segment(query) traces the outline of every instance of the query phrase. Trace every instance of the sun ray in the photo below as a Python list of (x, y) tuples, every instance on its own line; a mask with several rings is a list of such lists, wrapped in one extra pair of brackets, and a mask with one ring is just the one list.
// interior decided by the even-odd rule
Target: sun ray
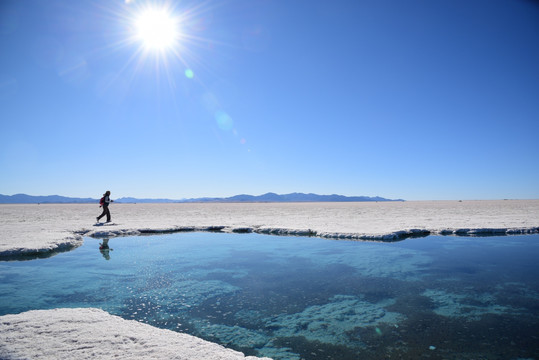
[(111, 53), (130, 53), (118, 72), (125, 79), (126, 74), (130, 84), (135, 84), (137, 76), (145, 76), (152, 73), (156, 83), (167, 84), (172, 93), (177, 92), (180, 79), (193, 81), (205, 88), (204, 80), (210, 77), (219, 76), (218, 70), (212, 61), (214, 48), (236, 47), (209, 35), (213, 33), (210, 29), (213, 17), (213, 12), (220, 4), (208, 1), (202, 1), (193, 6), (182, 7), (184, 3), (166, 0), (149, 2), (135, 1), (118, 4), (100, 5), (102, 21), (116, 24), (115, 31), (111, 32), (106, 48), (96, 49), (100, 56), (107, 56)]

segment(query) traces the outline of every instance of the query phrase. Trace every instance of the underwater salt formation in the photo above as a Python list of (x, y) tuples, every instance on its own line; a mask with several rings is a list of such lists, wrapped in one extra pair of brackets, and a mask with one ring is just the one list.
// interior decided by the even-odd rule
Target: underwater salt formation
[(450, 293), (443, 290), (435, 289), (426, 289), (423, 295), (431, 299), (435, 306), (433, 310), (438, 315), (450, 317), (463, 318), (467, 321), (475, 321), (480, 319), (482, 315), (490, 314), (501, 315), (508, 314), (513, 315), (524, 314), (527, 309), (521, 309), (506, 305), (496, 304), (496, 295), (489, 293), (476, 293), (460, 294)]
[[(357, 329), (365, 327), (374, 327), (384, 324), (388, 326), (397, 326), (398, 322), (406, 319), (404, 315), (386, 310), (385, 308), (393, 304), (394, 300), (390, 299), (374, 304), (355, 296), (335, 295), (327, 304), (308, 307), (299, 313), (278, 315), (270, 318), (259, 318), (262, 314), (251, 310), (241, 311), (235, 316), (239, 319), (263, 323), (259, 330), (253, 330), (238, 326), (232, 326), (221, 324), (215, 324), (205, 319), (198, 319), (194, 321), (195, 326), (198, 331), (208, 337), (228, 346), (232, 345), (236, 348), (256, 349), (260, 355), (282, 359), (301, 359), (300, 355), (295, 353), (290, 349), (274, 343), (277, 338), (304, 338), (306, 341), (324, 343), (331, 346), (340, 345), (352, 348), (360, 348), (364, 346), (358, 338)], [(353, 337), (348, 335), (356, 333)]]
[(427, 266), (432, 262), (432, 257), (427, 254), (400, 247), (387, 247), (383, 248), (371, 243), (364, 243), (362, 247), (361, 253), (349, 253), (345, 252), (330, 254), (318, 254), (310, 252), (307, 248), (305, 252), (318, 261), (326, 263), (333, 263), (344, 264), (350, 266), (363, 276), (372, 277), (392, 277), (404, 280), (417, 280), (421, 276), (419, 271)]
[(359, 343), (351, 341), (347, 334), (360, 327), (375, 326), (381, 323), (395, 324), (406, 317), (401, 314), (388, 311), (384, 308), (393, 304), (394, 300), (390, 299), (374, 304), (363, 300), (355, 296), (343, 295), (334, 295), (327, 304), (309, 307), (300, 313), (278, 316), (268, 320), (267, 326), (279, 328), (275, 331), (274, 336), (281, 337), (288, 337), (301, 336), (310, 341), (318, 341), (324, 343), (357, 347)]

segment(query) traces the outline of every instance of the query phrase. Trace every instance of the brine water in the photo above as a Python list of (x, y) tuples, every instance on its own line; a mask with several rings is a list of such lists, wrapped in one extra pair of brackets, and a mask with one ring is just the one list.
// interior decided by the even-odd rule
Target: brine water
[(491, 237), (468, 237), (430, 236), (389, 243), (331, 240), (318, 238), (269, 236), (256, 234), (178, 233), (157, 236), (121, 237), (106, 239), (86, 238), (82, 247), (44, 259), (0, 262), (0, 315), (18, 313), (29, 310), (65, 307), (97, 307), (124, 318), (194, 335), (252, 355), (283, 359), (352, 359), (427, 358), (436, 359), (539, 359), (539, 235)]

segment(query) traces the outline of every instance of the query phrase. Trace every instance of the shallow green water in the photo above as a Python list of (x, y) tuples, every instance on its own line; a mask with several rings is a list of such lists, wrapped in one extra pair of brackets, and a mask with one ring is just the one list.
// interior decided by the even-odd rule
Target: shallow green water
[(313, 238), (268, 236), (253, 234), (182, 233), (156, 236), (111, 238), (108, 242), (110, 249), (98, 249), (103, 240), (87, 238), (81, 248), (49, 258), (27, 261), (0, 262), (0, 315), (30, 310), (63, 307), (99, 307), (115, 315), (148, 323), (154, 326), (189, 333), (250, 354), (278, 359), (371, 359), (394, 358), (467, 359), (511, 359), (538, 358), (539, 351), (539, 235), (477, 238), (432, 236), (393, 243), (359, 242)]

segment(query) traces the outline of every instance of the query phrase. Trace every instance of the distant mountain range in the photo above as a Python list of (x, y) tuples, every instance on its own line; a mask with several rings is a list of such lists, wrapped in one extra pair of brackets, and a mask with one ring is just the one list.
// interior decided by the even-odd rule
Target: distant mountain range
[(99, 200), (94, 199), (90, 198), (77, 198), (60, 196), (56, 195), (42, 196), (34, 196), (23, 194), (16, 194), (11, 196), (5, 195), (0, 194), (0, 204), (22, 204), (45, 203), (95, 203), (95, 202), (99, 203)]
[[(115, 203), (240, 203), (263, 202), (365, 202), (388, 201), (405, 201), (401, 199), (388, 199), (378, 196), (374, 197), (362, 196), (325, 195), (298, 193), (285, 194), (280, 195), (272, 192), (257, 196), (243, 194), (224, 198), (212, 198), (208, 197), (176, 200), (166, 199), (143, 199), (126, 197), (115, 199)], [(33, 196), (24, 194), (8, 195), (0, 195), (0, 204), (21, 204), (44, 203), (98, 203), (100, 199), (66, 197), (57, 195), (41, 196)]]
[(185, 199), (181, 202), (355, 202), (378, 201), (404, 201), (401, 199), (393, 200), (380, 197), (356, 196), (349, 197), (347, 196), (332, 194), (334, 195), (320, 195), (311, 193), (307, 194), (303, 193), (293, 193), (280, 195), (272, 192), (257, 196), (243, 194), (225, 198), (207, 198)]

